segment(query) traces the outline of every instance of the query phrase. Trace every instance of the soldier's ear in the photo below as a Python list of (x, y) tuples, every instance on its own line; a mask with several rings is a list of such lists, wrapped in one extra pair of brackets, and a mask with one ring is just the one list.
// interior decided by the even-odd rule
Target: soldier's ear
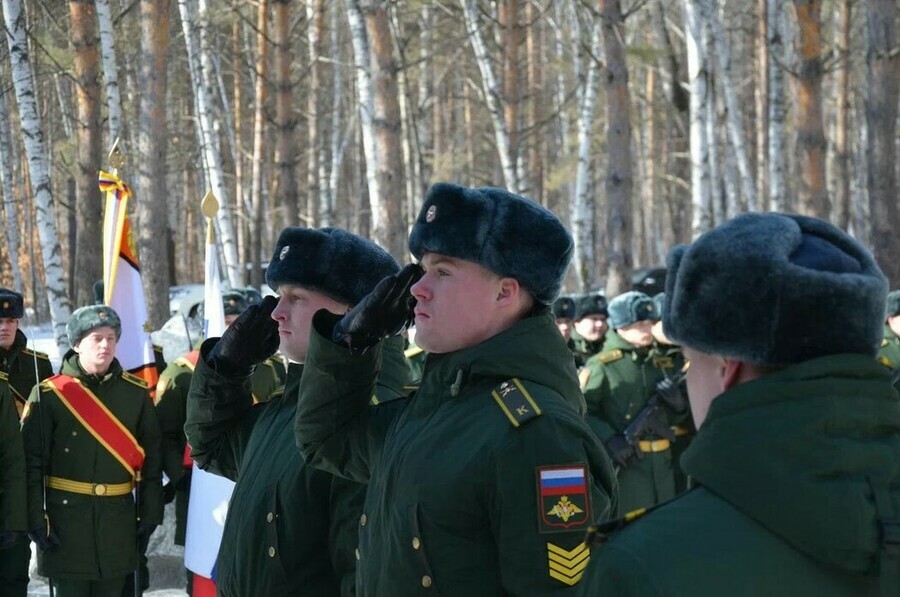
[(521, 296), (521, 294), (524, 290), (515, 278), (505, 277), (499, 279), (499, 289), (497, 295), (497, 302), (503, 304), (514, 304)]

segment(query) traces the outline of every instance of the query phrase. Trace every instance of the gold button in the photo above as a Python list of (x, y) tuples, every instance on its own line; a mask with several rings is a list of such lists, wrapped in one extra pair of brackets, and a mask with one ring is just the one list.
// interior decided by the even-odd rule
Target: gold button
[(275, 557), (276, 551), (274, 547), (272, 546), (271, 545), (268, 549), (268, 555), (273, 558)]
[(69, 452), (69, 448), (64, 448), (64, 452), (68, 453)]
[(421, 546), (421, 542), (419, 538), (415, 536), (412, 540), (412, 546), (414, 550), (419, 550)]
[(426, 575), (421, 578), (422, 579), (421, 583), (424, 588), (428, 588), (431, 587), (432, 583), (432, 579), (430, 576)]
[(98, 496), (102, 496), (106, 494), (107, 488), (105, 484), (96, 484), (94, 487), (94, 494)]
[(266, 518), (267, 522), (271, 523), (274, 519), (274, 514), (271, 512), (269, 512)]
[(360, 553), (358, 548), (356, 548), (355, 551), (355, 556), (358, 561), (361, 559)]
[(625, 420), (629, 420), (631, 419), (631, 415), (630, 414), (626, 414), (625, 416)]
[(68, 504), (68, 500), (67, 499), (63, 499), (62, 501), (63, 505), (67, 505)]
[(74, 436), (77, 436), (77, 431), (72, 431), (72, 435)]
[(367, 517), (365, 513), (363, 513), (360, 518), (360, 526), (364, 527), (367, 523)]

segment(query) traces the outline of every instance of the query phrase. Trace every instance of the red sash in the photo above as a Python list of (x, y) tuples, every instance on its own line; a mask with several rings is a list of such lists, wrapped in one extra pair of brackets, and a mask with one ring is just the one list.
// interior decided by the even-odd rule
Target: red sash
[(145, 456), (144, 451), (132, 434), (95, 395), (78, 380), (67, 375), (59, 374), (48, 378), (45, 382), (53, 391), (63, 404), (109, 453), (115, 457), (134, 479), (142, 467)]

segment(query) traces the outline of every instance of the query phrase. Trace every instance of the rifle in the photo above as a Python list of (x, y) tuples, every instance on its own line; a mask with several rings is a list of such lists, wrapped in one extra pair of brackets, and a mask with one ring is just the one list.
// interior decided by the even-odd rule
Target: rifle
[(625, 429), (623, 435), (627, 443), (634, 448), (635, 455), (639, 459), (644, 458), (639, 443), (642, 437), (651, 432), (670, 441), (674, 441), (675, 437), (665, 418), (665, 410), (667, 406), (677, 412), (684, 412), (688, 405), (682, 396), (679, 401), (673, 401), (671, 394), (667, 391), (672, 385), (676, 388), (684, 381), (689, 364), (687, 364), (672, 378), (666, 377), (656, 388), (645, 406)]

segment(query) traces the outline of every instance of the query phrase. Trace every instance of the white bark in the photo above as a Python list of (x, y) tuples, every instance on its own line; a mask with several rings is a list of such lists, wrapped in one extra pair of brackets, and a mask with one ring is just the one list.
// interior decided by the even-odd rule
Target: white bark
[(14, 162), (10, 137), (7, 97), (4, 93), (0, 98), (0, 184), (2, 188), (6, 225), (4, 232), (6, 238), (13, 277), (14, 289), (20, 292), (23, 290), (23, 283), (19, 261), (19, 246), (20, 242), (18, 220), (18, 200), (15, 195), (13, 184), (13, 171), (11, 166)]
[(198, 127), (202, 145), (201, 150), (206, 166), (206, 177), (214, 194), (220, 203), (220, 208), (217, 216), (218, 236), (221, 242), (226, 274), (231, 287), (241, 286), (241, 271), (238, 260), (234, 229), (232, 222), (232, 211), (216, 138), (217, 118), (212, 100), (214, 96), (214, 76), (210, 45), (203, 24), (206, 11), (206, 0), (199, 0), (199, 15), (194, 12), (195, 3), (191, 0), (178, 0), (178, 4), (188, 57), (189, 69), (194, 90), (198, 116)]
[(110, 144), (122, 134), (121, 130), (123, 118), (122, 105), (118, 81), (117, 61), (114, 41), (112, 17), (109, 0), (96, 0), (95, 4), (98, 21), (101, 54), (107, 101), (109, 138)]
[(512, 159), (509, 136), (504, 119), (500, 95), (500, 84), (495, 75), (492, 63), (479, 27), (476, 2), (472, 0), (459, 0), (464, 11), (467, 31), (474, 53), (482, 80), (482, 91), (490, 115), (494, 130), (494, 135), (506, 186), (510, 191), (521, 192), (520, 186), (521, 180), (516, 162)]
[[(343, 68), (339, 59), (332, 62), (332, 87), (333, 95), (331, 111), (331, 139), (330, 148), (331, 160), (328, 176), (328, 184), (324, 186), (320, 195), (320, 204), (318, 209), (321, 226), (333, 226), (334, 208), (334, 199), (339, 182), (344, 147), (341, 142), (341, 127), (342, 123), (341, 102), (345, 91), (343, 87)], [(331, 16), (331, 22), (329, 27), (330, 47), (331, 56), (340, 57), (339, 20), (339, 13), (337, 3), (333, 3), (330, 8)], [(353, 126), (347, 127), (352, 130)]]
[(690, 145), (691, 167), (692, 227), (693, 238), (697, 236), (711, 227), (712, 218), (709, 161), (709, 151), (706, 134), (706, 117), (705, 102), (709, 99), (708, 88), (709, 84), (704, 39), (704, 29), (701, 8), (696, 0), (685, 0), (685, 30), (687, 46), (687, 62), (690, 91)]
[[(581, 291), (586, 293), (595, 283), (597, 270), (594, 249), (594, 204), (590, 194), (592, 133), (598, 93), (599, 66), (596, 60), (590, 59), (585, 83), (580, 94), (577, 128), (578, 148), (578, 157), (575, 186), (572, 208), (571, 228), (575, 244), (574, 258), (576, 275)], [(600, 27), (595, 24), (592, 28), (590, 46), (596, 54), (600, 53), (601, 46)]]
[(778, 62), (784, 60), (785, 53), (784, 34), (784, 3), (779, 0), (768, 0), (767, 15), (768, 19), (769, 71), (769, 144), (768, 149), (769, 209), (773, 211), (784, 211), (786, 207), (786, 168), (787, 164), (785, 155), (787, 106), (784, 94), (784, 71)]
[[(722, 190), (718, 148), (719, 144), (718, 135), (718, 125), (717, 98), (713, 65), (709, 65), (709, 76), (707, 80), (707, 98), (702, 108), (706, 111), (704, 123), (705, 127), (710, 185), (710, 219), (709, 228), (722, 221)], [(706, 30), (704, 34), (704, 40), (708, 39)]]
[(37, 102), (26, 37), (24, 8), (21, 0), (3, 0), (3, 10), (10, 56), (13, 83), (19, 108), (20, 122), (34, 201), (51, 319), (54, 335), (60, 354), (64, 354), (69, 347), (65, 328), (71, 312), (71, 308), (64, 283), (58, 232), (54, 216), (50, 174), (47, 164), (47, 155)]

